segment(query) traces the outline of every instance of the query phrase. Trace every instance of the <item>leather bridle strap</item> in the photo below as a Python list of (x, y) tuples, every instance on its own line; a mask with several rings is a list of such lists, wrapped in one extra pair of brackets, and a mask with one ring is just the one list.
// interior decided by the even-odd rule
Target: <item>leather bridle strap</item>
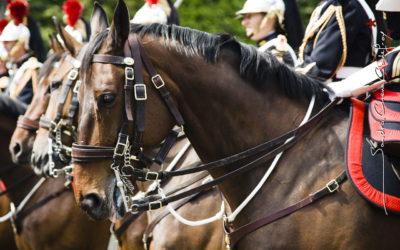
[[(278, 154), (288, 149), (298, 142), (302, 138), (311, 131), (314, 125), (332, 108), (335, 106), (338, 100), (334, 100), (325, 107), (308, 122), (294, 130), (282, 136), (283, 137), (288, 134), (292, 134), (287, 138), (294, 137), (290, 142), (282, 144), (274, 149), (241, 167), (233, 171), (219, 177), (207, 183), (181, 193), (176, 195), (161, 199), (150, 196), (146, 200), (140, 201), (135, 201), (134, 209), (138, 211), (145, 210), (153, 210), (158, 209), (172, 202), (183, 198), (200, 191), (201, 190), (209, 188), (218, 184), (226, 180), (226, 179), (234, 177), (244, 173), (270, 160)], [(224, 159), (217, 161), (217, 165), (210, 168), (208, 164), (203, 165), (198, 168), (197, 167), (189, 169), (185, 172), (193, 173), (200, 169), (202, 171), (218, 167), (222, 167), (237, 161), (234, 156), (232, 157), (228, 157), (229, 161), (224, 161)], [(280, 141), (280, 137), (279, 137), (269, 142)], [(134, 172), (138, 172), (142, 170), (134, 168)], [(246, 156), (239, 159), (247, 158), (249, 155), (244, 155)], [(276, 143), (272, 143), (273, 147), (275, 147)], [(148, 171), (148, 175), (153, 173)], [(155, 171), (154, 175), (158, 175)], [(147, 179), (151, 178), (147, 175)], [(178, 170), (174, 172), (180, 172)], [(304, 125), (308, 124), (308, 126)], [(250, 155), (254, 156), (254, 154)]]
[(241, 227), (230, 233), (226, 231), (228, 230), (224, 227), (227, 237), (226, 240), (231, 249), (234, 247), (236, 243), (246, 235), (260, 228), (293, 213), (302, 208), (309, 205), (323, 197), (327, 195), (332, 194), (339, 188), (340, 184), (344, 182), (347, 178), (345, 170), (340, 175), (326, 184), (326, 186), (302, 200), (286, 208), (267, 216), (247, 224)]
[(19, 127), (25, 129), (29, 131), (33, 131), (33, 132), (39, 129), (39, 121), (33, 120), (23, 115), (20, 115), (18, 118), (17, 123), (17, 127)]
[(183, 127), (184, 125), (184, 121), (181, 114), (180, 113), (173, 101), (172, 101), (170, 93), (166, 87), (165, 83), (161, 76), (157, 73), (149, 57), (142, 43), (137, 38), (139, 48), (141, 53), (141, 57), (146, 68), (150, 75), (151, 79), (152, 82), (155, 87), (160, 93), (164, 101), (169, 109), (171, 113), (174, 117), (176, 122), (179, 127)]

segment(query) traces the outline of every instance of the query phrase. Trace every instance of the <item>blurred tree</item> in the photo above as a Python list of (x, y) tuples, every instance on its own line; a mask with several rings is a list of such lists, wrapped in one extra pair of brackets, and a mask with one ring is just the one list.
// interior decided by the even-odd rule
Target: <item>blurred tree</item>
[[(236, 19), (235, 12), (242, 8), (245, 0), (183, 0), (178, 10), (180, 17), (181, 25), (204, 31), (211, 33), (220, 33), (222, 32), (229, 33), (235, 36), (241, 41), (247, 43), (253, 44), (255, 43), (245, 37), (244, 27), (241, 26), (240, 19)], [(30, 7), (30, 13), (37, 21), (41, 29), (43, 39), (48, 45), (48, 35), (55, 32), (54, 26), (51, 20), (52, 15), (62, 20), (62, 8), (63, 1), (57, 0), (28, 0)], [(300, 8), (303, 20), (303, 25), (306, 26), (312, 11), (321, 0), (297, 0)], [(97, 0), (105, 9), (110, 19), (111, 19), (117, 0)], [(144, 0), (125, 0), (130, 10), (131, 18), (134, 14), (144, 3)], [(86, 5), (82, 16), (89, 21), (94, 0), (81, 0)], [(0, 0), (2, 3), (6, 0)]]

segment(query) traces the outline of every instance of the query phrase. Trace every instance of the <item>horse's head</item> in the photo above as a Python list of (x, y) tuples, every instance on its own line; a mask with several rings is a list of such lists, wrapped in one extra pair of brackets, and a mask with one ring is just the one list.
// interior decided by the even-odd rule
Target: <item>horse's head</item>
[(39, 128), (39, 121), (40, 117), (45, 111), (47, 107), (50, 95), (50, 90), (51, 83), (56, 84), (56, 72), (60, 70), (62, 57), (62, 53), (55, 53), (49, 57), (39, 70), (39, 83), (35, 91), (32, 101), (24, 115), (19, 118), (17, 125), (9, 145), (9, 150), (13, 160), (17, 164), (29, 164), (31, 159), (31, 155), (33, 144), (37, 129)]
[[(165, 137), (173, 125), (172, 117), (155, 87), (151, 85), (150, 76), (143, 71), (143, 81), (137, 78), (139, 72), (142, 73), (142, 68), (136, 65), (142, 64), (140, 56), (132, 55), (133, 44), (129, 42), (130, 27), (128, 10), (124, 2), (120, 0), (115, 10), (113, 21), (109, 30), (100, 31), (103, 25), (101, 21), (91, 20), (92, 30), (99, 31), (90, 41), (82, 63), (82, 83), (79, 98), (80, 107), (79, 118), (77, 147), (85, 147), (84, 151), (89, 147), (98, 147), (100, 155), (89, 160), (84, 156), (81, 162), (78, 157), (74, 157), (74, 146), (73, 149), (75, 196), (77, 203), (95, 219), (104, 219), (111, 215), (114, 202), (120, 215), (124, 213), (121, 197), (126, 198), (116, 186), (121, 182), (115, 175), (111, 165), (115, 165), (113, 159), (114, 147), (120, 147), (124, 144), (118, 136), (122, 131), (135, 141), (140, 141), (141, 145), (154, 145), (160, 143)], [(143, 133), (139, 131), (144, 123), (147, 127)], [(135, 85), (124, 87), (125, 83), (129, 84), (135, 81)], [(140, 148), (136, 148), (136, 153), (140, 153)], [(151, 103), (144, 100), (151, 99)], [(105, 17), (96, 19), (105, 20)], [(142, 108), (145, 101), (145, 109)], [(132, 116), (132, 122), (128, 116)], [(133, 53), (141, 53), (137, 51)]]
[(38, 131), (33, 145), (32, 162), (37, 173), (48, 175), (56, 177), (53, 169), (59, 169), (70, 163), (70, 147), (74, 141), (75, 129), (77, 123), (76, 116), (78, 104), (77, 97), (80, 83), (78, 74), (80, 66), (79, 54), (83, 48), (83, 44), (79, 43), (70, 35), (65, 30), (55, 18), (55, 24), (58, 29), (60, 36), (67, 51), (62, 59), (60, 68), (55, 73), (57, 77), (56, 83), (50, 88), (51, 92), (50, 98), (44, 114), (40, 119), (40, 127)]

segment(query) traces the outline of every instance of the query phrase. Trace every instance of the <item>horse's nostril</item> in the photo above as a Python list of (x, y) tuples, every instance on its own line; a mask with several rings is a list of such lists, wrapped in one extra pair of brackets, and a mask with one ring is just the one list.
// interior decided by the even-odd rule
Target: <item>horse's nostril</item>
[(101, 205), (101, 199), (99, 195), (95, 193), (91, 193), (83, 197), (83, 199), (81, 203), (81, 206), (84, 211), (87, 211), (95, 209), (100, 207)]
[(21, 147), (19, 143), (17, 142), (15, 143), (14, 144), (13, 149), (13, 153), (14, 155), (18, 155), (21, 151)]

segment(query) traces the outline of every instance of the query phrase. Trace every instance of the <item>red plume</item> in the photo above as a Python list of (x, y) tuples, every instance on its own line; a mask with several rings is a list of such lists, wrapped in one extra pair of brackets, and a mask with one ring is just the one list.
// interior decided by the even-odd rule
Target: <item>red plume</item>
[(75, 0), (67, 0), (69, 1), (65, 1), (62, 8), (63, 8), (63, 12), (66, 16), (67, 14), (67, 24), (72, 27), (74, 26), (81, 16), (83, 11), (84, 7), (83, 3), (80, 2)]
[(0, 34), (1, 34), (5, 27), (9, 22), (7, 19), (1, 19), (0, 22)]
[(11, 3), (13, 1), (11, 0), (6, 0), (7, 5)]
[(28, 9), (29, 5), (28, 4), (26, 1), (14, 1), (9, 4), (8, 7), (7, 7), (10, 12), (10, 16), (14, 19), (14, 23), (17, 25), (23, 22), (24, 16), (25, 18), (28, 14)]
[(145, 0), (145, 2), (147, 2), (150, 7), (154, 4), (157, 4), (158, 2), (158, 0)]

